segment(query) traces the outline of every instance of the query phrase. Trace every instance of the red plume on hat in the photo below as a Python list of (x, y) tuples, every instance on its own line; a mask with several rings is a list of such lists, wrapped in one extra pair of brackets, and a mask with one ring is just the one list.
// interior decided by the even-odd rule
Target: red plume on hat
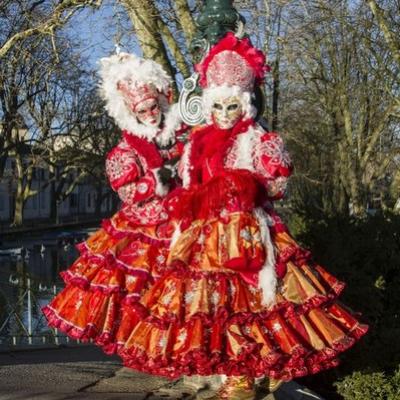
[(200, 84), (203, 88), (207, 88), (219, 86), (238, 86), (247, 91), (252, 91), (255, 84), (261, 84), (266, 74), (270, 69), (266, 62), (265, 54), (260, 50), (252, 46), (249, 38), (238, 39), (232, 32), (228, 32), (225, 37), (218, 42), (215, 46), (213, 46), (202, 62), (196, 65), (196, 70), (200, 75)]

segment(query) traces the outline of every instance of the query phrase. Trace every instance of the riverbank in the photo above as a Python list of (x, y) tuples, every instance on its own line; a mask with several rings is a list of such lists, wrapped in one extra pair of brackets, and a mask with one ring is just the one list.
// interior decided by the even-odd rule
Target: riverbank
[(0, 225), (0, 248), (4, 247), (7, 242), (11, 242), (24, 237), (28, 236), (31, 238), (43, 236), (45, 234), (60, 231), (71, 231), (77, 229), (85, 229), (99, 227), (103, 218), (97, 216), (97, 218), (68, 221), (58, 224), (46, 222), (39, 222), (14, 228), (4, 225)]

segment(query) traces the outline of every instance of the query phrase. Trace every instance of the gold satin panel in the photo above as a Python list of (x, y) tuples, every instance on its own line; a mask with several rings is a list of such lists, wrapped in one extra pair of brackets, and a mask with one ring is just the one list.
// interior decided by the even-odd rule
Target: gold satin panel
[(197, 268), (208, 271), (230, 271), (228, 267), (231, 262), (245, 267), (253, 263), (260, 266), (264, 263), (266, 256), (261, 238), (260, 230), (257, 222), (253, 215), (249, 213), (242, 213), (239, 212), (230, 214), (223, 219), (219, 218), (205, 221), (201, 220), (194, 221), (189, 228), (180, 235), (178, 240), (171, 249), (167, 261), (167, 265), (171, 265), (175, 261), (180, 261), (192, 268)]

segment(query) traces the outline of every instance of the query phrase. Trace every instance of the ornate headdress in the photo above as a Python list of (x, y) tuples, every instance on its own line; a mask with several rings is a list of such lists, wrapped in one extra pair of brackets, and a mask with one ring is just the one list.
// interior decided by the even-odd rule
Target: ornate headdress
[(101, 79), (100, 87), (102, 96), (106, 103), (106, 108), (111, 117), (113, 117), (120, 128), (133, 132), (142, 136), (148, 137), (154, 135), (156, 128), (146, 127), (139, 123), (124, 100), (128, 98), (131, 103), (134, 107), (144, 100), (151, 98), (157, 98), (160, 102), (161, 107), (164, 113), (168, 110), (171, 97), (171, 79), (159, 64), (151, 60), (140, 58), (132, 54), (124, 53), (120, 53), (100, 60), (100, 69), (99, 71)]
[(204, 88), (210, 88), (220, 86), (225, 86), (229, 87), (236, 86), (240, 87), (244, 91), (252, 91), (255, 84), (259, 84), (263, 81), (265, 74), (269, 69), (267, 65), (264, 53), (260, 50), (252, 46), (248, 38), (239, 39), (230, 31), (226, 36), (215, 45), (211, 49), (202, 62), (196, 65), (196, 70), (200, 75), (200, 85)]
[[(194, 119), (199, 117), (198, 111), (202, 110), (202, 116), (206, 118), (207, 123), (211, 123), (211, 108), (216, 98), (238, 96), (242, 104), (245, 117), (250, 118), (255, 117), (257, 111), (253, 105), (251, 100), (253, 93), (254, 86), (261, 84), (265, 76), (265, 73), (269, 70), (264, 53), (261, 50), (254, 48), (248, 38), (238, 38), (233, 32), (229, 32), (215, 45), (214, 45), (200, 63), (195, 66), (196, 71), (199, 75), (199, 83), (203, 90), (201, 100), (194, 97), (188, 101), (188, 105), (189, 111), (191, 100), (195, 106), (201, 101), (201, 106), (194, 110)], [(187, 111), (181, 111), (182, 116)]]
[(146, 100), (151, 99), (158, 99), (159, 93), (156, 88), (152, 83), (143, 83), (130, 79), (126, 80), (128, 81), (122, 81), (118, 82), (117, 86), (118, 90), (122, 92), (126, 99), (128, 99), (131, 106), (134, 110), (138, 105)]

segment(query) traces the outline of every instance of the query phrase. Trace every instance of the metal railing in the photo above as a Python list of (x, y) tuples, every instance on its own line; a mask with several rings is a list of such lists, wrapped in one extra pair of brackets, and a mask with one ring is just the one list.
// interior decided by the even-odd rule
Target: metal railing
[(55, 345), (73, 343), (79, 343), (79, 341), (72, 340), (57, 330), (48, 326), (46, 319), (41, 309), (49, 300), (59, 292), (60, 288), (56, 285), (47, 286), (26, 274), (19, 276), (11, 274), (7, 282), (0, 280), (0, 347), (10, 347), (44, 345)]

